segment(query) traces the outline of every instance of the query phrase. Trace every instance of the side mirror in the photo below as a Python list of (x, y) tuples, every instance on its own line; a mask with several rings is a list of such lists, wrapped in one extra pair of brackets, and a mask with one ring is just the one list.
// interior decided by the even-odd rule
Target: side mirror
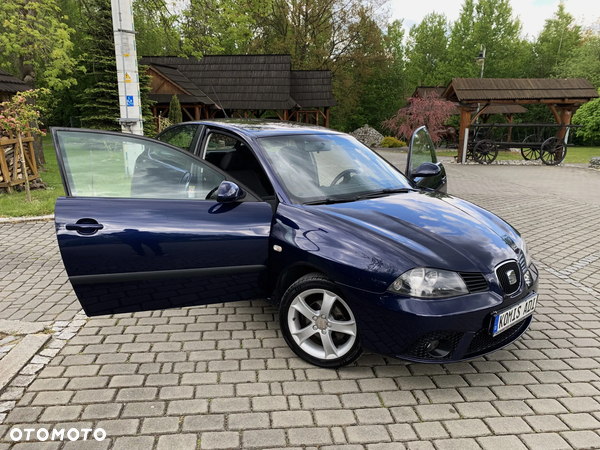
[(238, 185), (232, 182), (228, 181), (222, 181), (218, 187), (217, 196), (217, 202), (222, 203), (226, 203), (235, 202), (240, 200), (244, 198), (246, 194)]
[(438, 165), (431, 162), (424, 162), (411, 174), (412, 178), (421, 177), (431, 177), (439, 175), (441, 173), (441, 169)]

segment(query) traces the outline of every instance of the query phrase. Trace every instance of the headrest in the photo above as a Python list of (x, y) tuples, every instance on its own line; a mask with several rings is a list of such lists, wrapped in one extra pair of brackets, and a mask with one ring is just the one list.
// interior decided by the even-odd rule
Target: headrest
[(220, 166), (221, 169), (226, 171), (237, 170), (242, 169), (244, 165), (243, 163), (243, 159), (240, 154), (236, 151), (232, 152), (229, 152), (225, 154), (221, 161)]

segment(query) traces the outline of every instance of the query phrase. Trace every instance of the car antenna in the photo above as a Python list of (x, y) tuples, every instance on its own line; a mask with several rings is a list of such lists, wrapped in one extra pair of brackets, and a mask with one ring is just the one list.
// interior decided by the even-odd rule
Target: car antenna
[(223, 112), (225, 116), (225, 118), (229, 118), (219, 99), (218, 96), (218, 95), (214, 89), (214, 88), (211, 84), (211, 87), (216, 98), (218, 103), (217, 103), (219, 107), (220, 107)]

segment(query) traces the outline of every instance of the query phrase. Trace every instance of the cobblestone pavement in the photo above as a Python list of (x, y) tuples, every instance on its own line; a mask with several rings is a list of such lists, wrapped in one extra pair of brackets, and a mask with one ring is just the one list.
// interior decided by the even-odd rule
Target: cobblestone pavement
[[(371, 354), (361, 356), (356, 365), (336, 371), (314, 368), (295, 357), (280, 336), (276, 309), (264, 302), (243, 302), (90, 319), (35, 376), (25, 379), (17, 400), (0, 395), (0, 413), (3, 401), (16, 400), (0, 428), (1, 448), (10, 446), (10, 428), (104, 428), (108, 436), (103, 442), (35, 442), (16, 444), (14, 449), (154, 449), (309, 448), (359, 450), (426, 449), (600, 449), (600, 172), (582, 169), (529, 166), (447, 166), (450, 192), (484, 206), (509, 221), (523, 233), (541, 270), (540, 301), (533, 325), (522, 339), (503, 350), (467, 363), (440, 365), (407, 364)], [(26, 320), (67, 321), (79, 311), (61, 265), (51, 223), (0, 225), (1, 260), (0, 265), (0, 317)], [(25, 247), (4, 241), (12, 235), (29, 243)], [(385, 154), (398, 165), (403, 161), (397, 153)]]

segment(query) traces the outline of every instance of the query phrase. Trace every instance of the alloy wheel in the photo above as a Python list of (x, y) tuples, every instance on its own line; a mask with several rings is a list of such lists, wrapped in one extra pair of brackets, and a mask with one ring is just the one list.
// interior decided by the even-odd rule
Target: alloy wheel
[(287, 321), (290, 333), (295, 343), (305, 352), (312, 357), (324, 360), (343, 358), (353, 347), (357, 338), (357, 327), (355, 318), (350, 308), (343, 299), (329, 290), (317, 288), (305, 290), (297, 295), (292, 301), (288, 310)]

